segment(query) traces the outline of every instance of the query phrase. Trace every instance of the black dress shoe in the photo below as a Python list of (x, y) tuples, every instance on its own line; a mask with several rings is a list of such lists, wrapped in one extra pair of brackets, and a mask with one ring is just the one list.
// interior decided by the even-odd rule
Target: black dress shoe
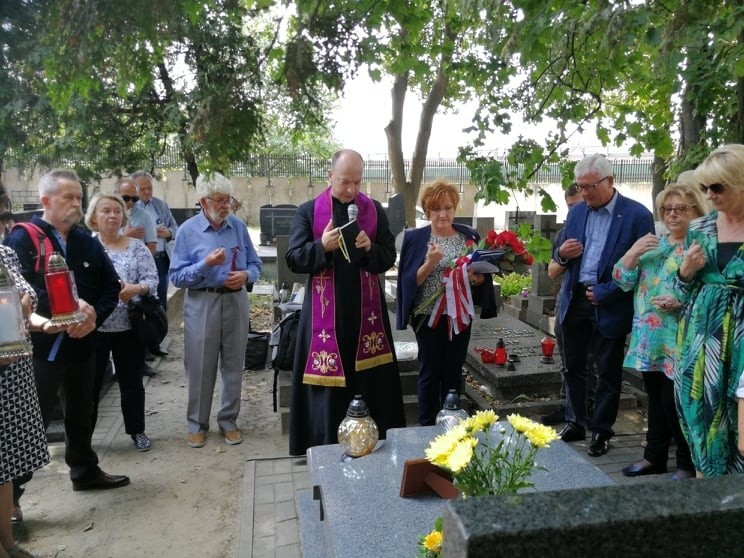
[(127, 486), (130, 482), (129, 477), (122, 475), (110, 475), (100, 470), (97, 475), (87, 479), (72, 480), (73, 491), (98, 490), (112, 489)]
[(157, 347), (149, 348), (149, 351), (152, 355), (162, 357), (168, 356), (168, 351), (162, 350), (159, 346)]
[(157, 372), (153, 368), (146, 364), (145, 364), (143, 368), (143, 376), (152, 377), (156, 376)]
[(153, 355), (148, 352), (146, 352), (145, 357), (145, 361), (150, 362), (154, 361), (155, 358), (154, 355)]
[(667, 472), (666, 466), (661, 466), (651, 463), (644, 459), (644, 460), (630, 464), (630, 465), (622, 469), (623, 476), (632, 477), (657, 474), (663, 474)]
[(584, 429), (573, 423), (567, 423), (560, 432), (559, 436), (564, 442), (581, 441), (585, 440), (586, 436), (586, 433)]
[(592, 440), (587, 451), (588, 455), (594, 457), (598, 457), (603, 455), (607, 453), (609, 449), (609, 438), (604, 435), (595, 432), (592, 436)]

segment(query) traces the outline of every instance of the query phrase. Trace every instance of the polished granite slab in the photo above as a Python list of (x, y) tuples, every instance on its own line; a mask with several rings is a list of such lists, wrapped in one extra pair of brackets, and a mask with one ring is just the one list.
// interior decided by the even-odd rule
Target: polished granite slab
[[(431, 529), (436, 518), (443, 515), (446, 502), (433, 494), (424, 494), (409, 498), (400, 498), (399, 493), (405, 460), (424, 457), (424, 451), (432, 439), (442, 431), (437, 426), (394, 429), (388, 430), (388, 439), (380, 442), (373, 453), (357, 459), (346, 459), (339, 445), (316, 446), (308, 450), (308, 469), (319, 507), (317, 516), (304, 519), (304, 521), (319, 521), (317, 527), (323, 529), (326, 548), (318, 556), (348, 557), (415, 556), (417, 538)], [(537, 464), (545, 467), (547, 471), (534, 471), (532, 478), (537, 492), (614, 485), (613, 480), (561, 440), (538, 452)]]

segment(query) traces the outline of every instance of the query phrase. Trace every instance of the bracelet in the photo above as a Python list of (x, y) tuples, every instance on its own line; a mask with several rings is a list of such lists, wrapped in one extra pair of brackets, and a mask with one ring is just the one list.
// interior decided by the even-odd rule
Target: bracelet
[(44, 329), (46, 325), (50, 323), (51, 321), (52, 320), (48, 319), (46, 321), (42, 323), (39, 329), (39, 330), (41, 333), (45, 333)]

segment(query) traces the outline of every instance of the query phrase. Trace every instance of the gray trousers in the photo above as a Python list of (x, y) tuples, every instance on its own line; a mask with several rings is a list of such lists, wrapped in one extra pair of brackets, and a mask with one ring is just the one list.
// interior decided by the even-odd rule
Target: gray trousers
[(249, 304), (246, 290), (235, 293), (219, 294), (187, 289), (183, 305), (184, 327), (184, 361), (188, 395), (187, 413), (188, 431), (192, 433), (208, 431), (211, 408), (218, 366), (222, 385), (221, 404), (217, 416), (219, 430), (228, 431), (237, 429), (236, 423), (240, 408), (242, 379), (249, 326)]

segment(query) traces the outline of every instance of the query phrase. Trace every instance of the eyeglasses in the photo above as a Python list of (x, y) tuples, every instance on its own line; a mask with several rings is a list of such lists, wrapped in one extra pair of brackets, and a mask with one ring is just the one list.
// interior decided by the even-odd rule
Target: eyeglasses
[(676, 214), (680, 214), (684, 213), (687, 209), (692, 208), (697, 206), (693, 204), (688, 205), (682, 204), (683, 205), (669, 206), (664, 206), (660, 207), (661, 214), (670, 214), (674, 213)]
[(579, 190), (582, 191), (594, 191), (599, 184), (604, 181), (611, 177), (608, 175), (594, 183), (585, 185), (579, 184), (576, 185)]
[(121, 198), (126, 202), (132, 201), (136, 203), (137, 202), (140, 200), (140, 197), (135, 195), (136, 196), (125, 195), (121, 195)]
[(705, 194), (707, 194), (709, 190), (716, 194), (720, 194), (726, 189), (726, 185), (722, 183), (715, 183), (709, 185), (699, 184), (701, 191)]
[(217, 198), (209, 197), (209, 196), (205, 199), (207, 199), (218, 205), (226, 205), (230, 204), (232, 198), (228, 197), (223, 197)]

